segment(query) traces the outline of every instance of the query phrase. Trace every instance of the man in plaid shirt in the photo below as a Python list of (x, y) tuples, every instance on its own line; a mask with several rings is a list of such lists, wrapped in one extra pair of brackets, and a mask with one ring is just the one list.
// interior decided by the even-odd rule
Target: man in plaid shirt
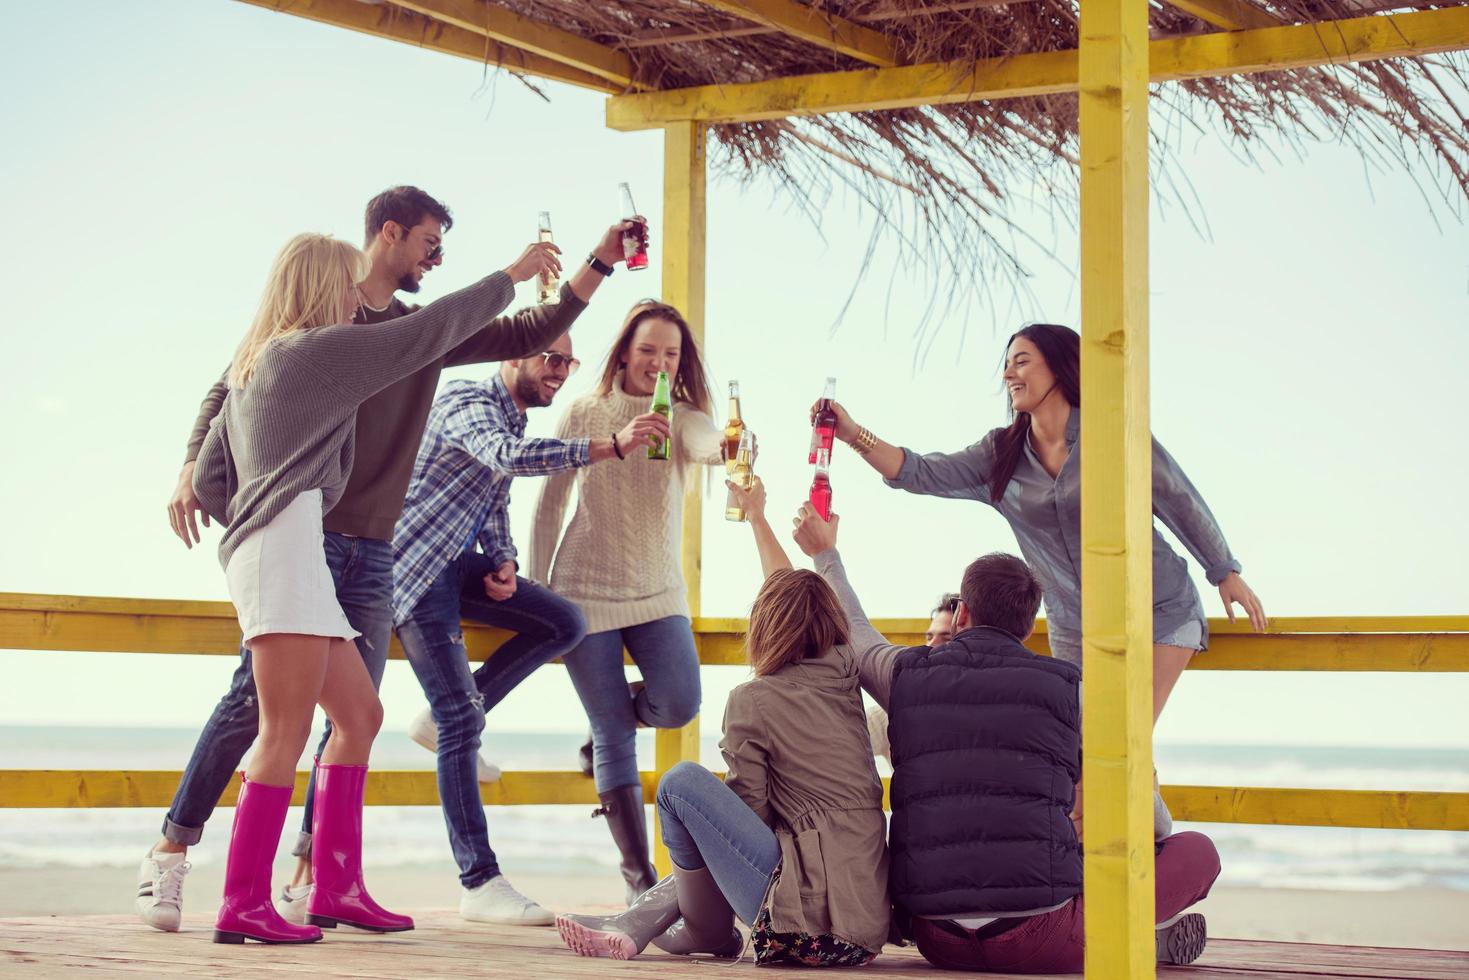
[[(643, 414), (609, 437), (567, 440), (525, 437), (527, 409), (548, 406), (578, 364), (568, 335), (561, 336), (543, 353), (503, 363), (498, 373), (483, 382), (454, 381), (446, 385), (432, 406), (403, 511), (395, 529), (392, 610), (396, 633), (431, 706), (408, 730), (415, 741), (437, 752), (438, 788), (462, 885), (460, 913), (465, 920), (550, 926), (554, 916), (516, 891), (501, 873), (489, 841), (478, 783), (498, 780), (500, 771), (477, 757), (486, 713), (539, 666), (573, 649), (585, 635), (585, 619), (576, 605), (517, 573), (518, 565), (508, 522), (509, 487), (514, 477), (546, 475), (610, 459), (622, 459), (670, 431), (661, 415)], [(470, 671), (461, 630), (461, 617), (516, 633), (476, 670)]]

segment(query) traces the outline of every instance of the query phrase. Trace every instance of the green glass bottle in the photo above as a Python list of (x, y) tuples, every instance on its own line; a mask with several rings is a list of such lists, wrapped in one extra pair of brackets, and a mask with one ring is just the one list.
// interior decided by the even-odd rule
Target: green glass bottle
[[(672, 413), (669, 378), (667, 371), (660, 371), (657, 378), (653, 400), (650, 411), (662, 415), (672, 424)], [(648, 448), (648, 459), (666, 460), (670, 459), (671, 438), (664, 437)]]

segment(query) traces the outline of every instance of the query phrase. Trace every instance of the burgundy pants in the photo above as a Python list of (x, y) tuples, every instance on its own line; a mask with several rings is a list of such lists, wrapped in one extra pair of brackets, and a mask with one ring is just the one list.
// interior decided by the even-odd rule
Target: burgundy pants
[[(976, 939), (972, 932), (953, 923), (913, 918), (913, 932), (919, 951), (933, 965), (945, 969), (1017, 973), (1081, 973), (1084, 967), (1084, 896), (1079, 895), (1059, 909), (1029, 918), (1017, 927), (990, 938)], [(1158, 845), (1155, 861), (1156, 922), (1164, 922), (1206, 897), (1221, 868), (1217, 851), (1211, 839), (1197, 832), (1184, 832), (1168, 837)]]

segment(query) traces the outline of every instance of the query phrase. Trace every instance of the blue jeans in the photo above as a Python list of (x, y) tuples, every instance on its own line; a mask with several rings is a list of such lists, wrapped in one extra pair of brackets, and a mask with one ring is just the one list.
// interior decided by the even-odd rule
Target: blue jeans
[[(223, 791), (259, 732), (259, 713), (249, 649), (243, 647), (230, 686), (204, 726), (163, 824), (162, 833), (166, 839), (185, 845), (196, 844)], [(380, 685), (388, 655), (391, 631), (392, 548), (390, 542), (329, 532), (324, 535), (325, 558), (335, 581), (337, 598), (351, 626), (362, 634), (355, 640), (375, 688)], [(293, 853), (309, 855), (315, 772), (307, 791), (302, 831)], [(332, 728), (329, 720), (316, 755), (324, 749)]]
[(658, 788), (656, 802), (661, 820), (662, 838), (675, 865), (687, 871), (707, 867), (726, 899), (744, 922), (753, 926), (772, 876), (781, 859), (781, 850), (774, 832), (731, 790), (704, 767), (688, 761), (678, 763), (663, 776)]
[[(541, 665), (571, 650), (585, 636), (586, 622), (578, 606), (535, 583), (518, 576), (515, 594), (505, 601), (489, 600), (482, 580), (497, 567), (486, 555), (469, 551), (445, 566), (396, 633), (428, 700), (437, 729), (437, 785), (451, 845), (464, 888), (474, 888), (501, 873), (490, 843), (478, 782), (476, 758), (487, 712)], [(470, 671), (460, 623), (462, 618), (515, 631), (516, 635), (492, 654), (476, 671)]]
[[(638, 722), (657, 728), (676, 728), (687, 724), (697, 715), (701, 700), (698, 657), (688, 616), (673, 616), (621, 629), (589, 634), (565, 660), (570, 678), (589, 718), (594, 741), (594, 774), (597, 791), (603, 793), (640, 782), (636, 753), (636, 729)], [(623, 664), (624, 646), (641, 673), (645, 687), (634, 698), (629, 691)]]

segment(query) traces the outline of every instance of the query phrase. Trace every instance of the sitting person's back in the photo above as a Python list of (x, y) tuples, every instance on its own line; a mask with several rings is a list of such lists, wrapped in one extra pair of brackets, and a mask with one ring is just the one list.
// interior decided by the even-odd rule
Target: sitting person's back
[[(891, 714), (889, 729), (893, 756), (891, 848), (891, 884), (901, 923), (929, 962), (944, 968), (1022, 973), (1081, 972), (1084, 959), (1082, 864), (1076, 828), (1070, 817), (1080, 774), (1080, 673), (1074, 666), (1030, 653), (1021, 644), (1032, 632), (1042, 589), (1023, 560), (1004, 554), (983, 555), (966, 569), (954, 618), (955, 638), (936, 649), (890, 645), (868, 622), (835, 550), (836, 528), (802, 510), (795, 536), (846, 608), (863, 688)], [(1220, 869), (1217, 851), (1205, 835), (1189, 832), (1166, 837), (1156, 844), (1155, 871), (1158, 957), (1164, 963), (1190, 963), (1201, 955), (1207, 938), (1203, 916), (1185, 911), (1206, 896)]]
[(1069, 816), (1080, 771), (1079, 671), (1070, 664), (1031, 653), (1013, 635), (998, 627), (968, 628), (937, 649), (915, 648), (896, 656), (889, 697), (890, 735), (895, 770), (892, 782), (892, 895), (897, 906), (916, 916), (971, 919), (1049, 911), (1075, 896), (1082, 888), (1082, 854)]
[(781, 934), (829, 935), (874, 952), (880, 949), (889, 929), (888, 870), (881, 785), (870, 753), (855, 660), (844, 644), (757, 676), (734, 689), (727, 701), (721, 746), (728, 768), (725, 783), (775, 832), (781, 851), (781, 868), (754, 931), (757, 953)]

